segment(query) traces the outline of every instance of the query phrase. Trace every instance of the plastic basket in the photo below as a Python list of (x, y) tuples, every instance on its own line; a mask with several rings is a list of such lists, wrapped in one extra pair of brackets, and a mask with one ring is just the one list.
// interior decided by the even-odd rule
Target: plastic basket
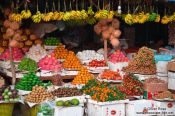
[(0, 103), (0, 116), (12, 116), (13, 111), (14, 107), (14, 103)]

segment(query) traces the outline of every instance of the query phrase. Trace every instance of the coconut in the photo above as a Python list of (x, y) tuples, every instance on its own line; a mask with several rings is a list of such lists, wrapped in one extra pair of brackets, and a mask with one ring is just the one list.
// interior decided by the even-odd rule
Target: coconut
[(0, 53), (3, 53), (5, 50), (3, 47), (0, 47)]
[(24, 31), (26, 35), (30, 35), (31, 33), (32, 32), (28, 29), (25, 29)]
[(21, 30), (17, 30), (16, 33), (19, 33), (21, 36), (23, 33), (23, 31)]
[(33, 34), (31, 35), (30, 36), (30, 40), (36, 40), (37, 38), (37, 36)]
[(94, 28), (94, 32), (95, 30), (96, 34), (100, 35), (100, 34), (102, 31), (99, 26), (100, 25), (95, 25)]
[(3, 39), (9, 39), (9, 37), (5, 34), (3, 34)]
[(11, 22), (9, 20), (5, 20), (3, 24), (5, 28), (6, 26), (6, 28), (10, 27)]
[(108, 31), (111, 35), (112, 33), (115, 29), (111, 26), (108, 28)]
[(9, 46), (13, 47), (17, 47), (18, 43), (17, 41), (13, 39), (13, 40), (10, 41)]
[(12, 14), (9, 14), (9, 20), (12, 21), (13, 21), (13, 19)]
[(103, 31), (102, 34), (103, 39), (109, 39), (110, 37), (110, 33), (107, 31)]
[(21, 41), (25, 41), (29, 38), (25, 35), (22, 35), (21, 37)]
[(118, 47), (119, 45), (119, 40), (116, 38), (112, 39), (111, 38), (110, 43), (111, 43), (113, 47)]
[(20, 29), (18, 28), (20, 27), (19, 23), (15, 22), (13, 22), (10, 24), (10, 28), (14, 30)]
[(10, 12), (11, 14), (11, 9), (7, 8), (4, 9), (4, 14), (5, 16), (9, 16)]
[(112, 23), (112, 27), (116, 29), (119, 29), (120, 25), (120, 23), (118, 19), (113, 19)]
[(13, 37), (13, 39), (18, 40), (16, 41), (21, 41), (21, 35), (18, 33), (16, 33)]
[(15, 33), (13, 29), (9, 28), (6, 30), (6, 34), (8, 37), (12, 37), (14, 34)]
[(24, 43), (23, 42), (19, 42), (18, 46), (19, 48), (23, 48), (24, 47)]
[(112, 34), (114, 37), (119, 38), (121, 34), (121, 31), (119, 30), (114, 30)]
[(35, 44), (42, 44), (42, 40), (38, 39), (36, 41), (35, 39)]
[(25, 43), (26, 46), (30, 46), (34, 43), (30, 40), (27, 40)]

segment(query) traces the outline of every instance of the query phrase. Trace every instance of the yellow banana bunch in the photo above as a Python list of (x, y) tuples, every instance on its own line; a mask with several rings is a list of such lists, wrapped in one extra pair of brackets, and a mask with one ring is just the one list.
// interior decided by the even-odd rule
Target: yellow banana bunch
[(60, 16), (60, 15), (56, 10), (53, 14), (51, 19), (53, 20), (57, 20)]
[(98, 10), (100, 11), (96, 12), (94, 17), (99, 20), (100, 19), (107, 19), (108, 17), (108, 11), (106, 10)]
[(124, 22), (130, 25), (134, 24), (133, 23), (133, 18), (131, 14), (127, 14), (124, 19), (126, 21)]
[(172, 16), (173, 17), (172, 20), (173, 21), (175, 22), (175, 11)]
[(133, 23), (139, 23), (139, 16), (134, 14), (133, 16), (132, 14), (133, 20), (132, 18)]
[(156, 23), (160, 22), (160, 15), (157, 14), (155, 21), (156, 22), (158, 22)]
[(80, 14), (81, 16), (81, 20), (87, 19), (88, 17), (88, 15), (86, 11), (85, 10), (81, 10)]
[(33, 22), (38, 23), (41, 21), (43, 14), (42, 15), (40, 11), (36, 11), (38, 12), (34, 15), (32, 17)]
[(113, 12), (115, 11), (109, 11), (108, 15), (108, 19), (112, 19), (113, 18), (115, 13)]
[(161, 19), (161, 23), (163, 24), (167, 24), (171, 21), (169, 17), (166, 15)]
[(32, 14), (31, 14), (30, 10), (24, 10), (20, 12), (22, 13), (21, 14), (23, 19), (27, 19), (31, 17)]
[(69, 12), (65, 12), (63, 16), (63, 21), (67, 21), (71, 19), (71, 13)]
[(139, 13), (139, 19), (138, 23), (142, 24), (146, 22), (148, 20), (149, 16), (148, 12), (146, 15), (144, 12), (140, 12), (142, 13)]
[(17, 22), (20, 22), (22, 19), (22, 15), (18, 13), (14, 13), (11, 15), (12, 19), (13, 20)]
[(73, 10), (68, 13), (70, 13), (70, 17), (69, 20), (80, 20), (81, 18), (81, 13), (82, 12)]
[(46, 22), (52, 21), (51, 20), (53, 16), (53, 12), (51, 12), (43, 14), (42, 20)]

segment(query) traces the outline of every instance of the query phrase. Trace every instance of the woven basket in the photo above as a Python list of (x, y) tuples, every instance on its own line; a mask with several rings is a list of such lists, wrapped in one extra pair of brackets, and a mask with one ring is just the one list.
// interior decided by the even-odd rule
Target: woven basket
[(40, 105), (36, 105), (32, 107), (29, 107), (26, 103), (25, 105), (21, 105), (21, 109), (22, 113), (23, 116), (37, 116), (37, 114), (39, 110)]
[(0, 116), (12, 116), (13, 111), (14, 107), (14, 103), (0, 103)]

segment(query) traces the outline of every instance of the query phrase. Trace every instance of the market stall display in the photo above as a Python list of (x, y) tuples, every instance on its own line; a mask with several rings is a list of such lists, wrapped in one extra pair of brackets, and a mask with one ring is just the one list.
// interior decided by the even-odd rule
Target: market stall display
[(167, 91), (163, 91), (163, 92), (156, 93), (158, 94), (153, 97), (155, 98), (153, 99), (162, 101), (166, 100), (168, 101), (169, 100), (175, 100), (175, 94), (170, 93), (172, 92)]
[(26, 57), (30, 58), (31, 59), (37, 61), (35, 62), (40, 62), (38, 61), (47, 55), (47, 54), (46, 50), (39, 44), (35, 45), (33, 45), (29, 50), (29, 52), (27, 52)]
[(153, 96), (159, 92), (166, 91), (168, 90), (168, 83), (160, 79), (153, 77), (154, 78), (149, 78), (144, 81), (144, 95), (145, 99), (152, 99), (152, 95)]
[(110, 87), (109, 83), (101, 82), (100, 82), (96, 80), (90, 80), (84, 87), (83, 85), (82, 91), (86, 94), (91, 96), (91, 99), (96, 100), (94, 101), (104, 102), (108, 101), (123, 100), (125, 99), (125, 95), (121, 92), (115, 87)]
[(107, 65), (105, 60), (93, 60), (89, 62), (88, 66), (91, 67), (106, 67)]
[(29, 58), (23, 58), (19, 64), (18, 65), (18, 69), (21, 71), (26, 71), (33, 72), (37, 70), (38, 68), (37, 63), (33, 60)]
[(53, 56), (55, 55), (48, 55), (46, 56), (39, 61), (38, 65), (41, 70), (58, 71), (60, 71), (62, 67), (61, 63)]
[(72, 84), (85, 84), (90, 80), (94, 78), (93, 75), (89, 73), (87, 68), (83, 67), (82, 67), (80, 71), (79, 70), (78, 75), (76, 75), (72, 82)]
[(79, 90), (76, 88), (59, 88), (51, 92), (53, 96), (55, 96), (59, 98), (66, 97), (79, 96), (83, 95), (83, 93)]
[(56, 101), (56, 106), (62, 106), (67, 107), (78, 106), (79, 104), (79, 100), (75, 98), (73, 99), (64, 101), (62, 100)]
[(114, 82), (121, 82), (122, 81), (122, 77), (119, 72), (117, 72), (109, 70), (104, 70), (98, 77), (99, 80), (101, 81)]
[(67, 58), (68, 52), (68, 51), (65, 47), (64, 45), (60, 44), (54, 49), (54, 51), (53, 52), (55, 56), (55, 58), (59, 59), (63, 59)]
[(139, 80), (137, 79), (139, 78), (133, 75), (125, 75), (123, 78), (123, 84), (116, 87), (120, 90), (120, 91), (124, 93), (128, 96), (130, 97), (131, 96), (143, 96), (143, 91), (144, 93), (143, 87), (143, 83)]
[(85, 50), (81, 52), (79, 52), (77, 53), (77, 57), (82, 61), (80, 62), (86, 63), (91, 62), (89, 61), (95, 60), (99, 61), (104, 60), (104, 56), (101, 54), (100, 54), (93, 50)]
[(112, 71), (122, 70), (122, 68), (128, 66), (129, 59), (119, 50), (116, 50), (116, 51), (108, 56), (109, 62), (108, 60), (109, 69), (114, 70)]
[(10, 102), (15, 102), (19, 101), (20, 97), (19, 98), (18, 91), (15, 89), (13, 89), (9, 86), (4, 86), (0, 88), (0, 101), (3, 102), (1, 101)]
[(41, 86), (36, 86), (38, 85), (34, 86), (32, 89), (32, 92), (28, 94), (25, 98), (26, 103), (27, 102), (36, 103), (40, 103), (48, 99), (49, 101), (49, 99), (53, 99), (53, 97), (51, 93), (47, 92), (45, 88)]
[(63, 61), (63, 66), (65, 69), (76, 70), (80, 70), (82, 66), (80, 61), (77, 57), (74, 52), (70, 51), (69, 52), (64, 62)]
[(58, 46), (60, 44), (60, 40), (58, 38), (52, 37), (48, 37), (48, 38), (44, 40), (44, 45), (49, 46)]
[(151, 74), (155, 74), (156, 72), (156, 66), (154, 58), (154, 54), (153, 50), (150, 49), (146, 47), (141, 47), (143, 48), (140, 48), (138, 52), (134, 57), (134, 59), (129, 62), (128, 66), (123, 68), (123, 71), (129, 73), (143, 74), (147, 75), (146, 74), (148, 75)]
[[(20, 61), (24, 56), (24, 55), (21, 49), (19, 48), (14, 48), (12, 49), (13, 59), (15, 61)], [(10, 60), (10, 53), (9, 49), (7, 49), (0, 55), (0, 59), (3, 60)]]
[(49, 82), (44, 84), (39, 78), (39, 77), (36, 76), (35, 73), (31, 72), (32, 73), (29, 73), (23, 76), (23, 78), (21, 78), (21, 79), (18, 83), (17, 81), (16, 88), (16, 89), (28, 91), (31, 91), (34, 85), (35, 86), (36, 85), (45, 86), (43, 85), (47, 86), (52, 84)]

